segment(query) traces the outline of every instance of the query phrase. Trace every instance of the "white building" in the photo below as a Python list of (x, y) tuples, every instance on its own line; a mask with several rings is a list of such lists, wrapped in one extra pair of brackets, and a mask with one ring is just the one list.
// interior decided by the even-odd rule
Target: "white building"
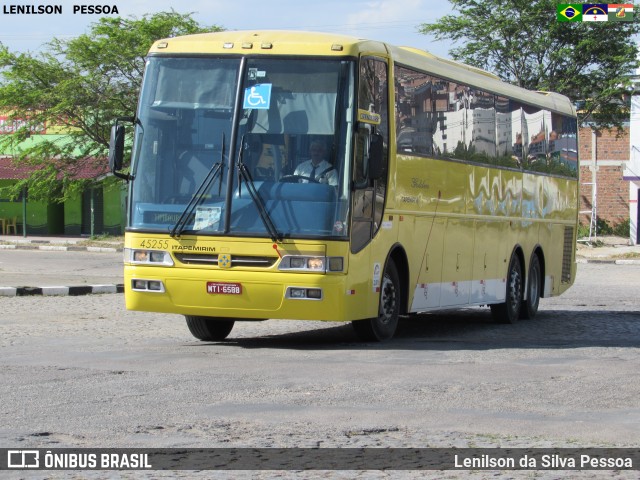
[(638, 227), (640, 217), (638, 207), (638, 201), (640, 189), (640, 69), (638, 69), (634, 78), (634, 91), (632, 95), (631, 102), (629, 140), (630, 149), (629, 160), (623, 173), (623, 179), (629, 182), (629, 206), (630, 228), (630, 244), (635, 245), (640, 243)]

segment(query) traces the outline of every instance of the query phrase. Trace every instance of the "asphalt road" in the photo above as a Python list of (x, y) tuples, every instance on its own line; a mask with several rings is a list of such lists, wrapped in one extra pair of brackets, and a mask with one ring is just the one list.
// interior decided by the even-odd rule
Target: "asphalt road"
[[(640, 304), (638, 298), (639, 265), (580, 264), (576, 285), (563, 296), (542, 300), (538, 319), (510, 325), (492, 324), (488, 309), (466, 309), (427, 315), (404, 321), (398, 337), (385, 344), (358, 343), (349, 325), (271, 320), (265, 322), (236, 324), (227, 342), (205, 343), (193, 339), (180, 316), (125, 311), (121, 294), (74, 297), (0, 297), (0, 444), (10, 448), (93, 447), (554, 447), (639, 446), (640, 440)], [(636, 472), (573, 472), (571, 478), (638, 478)], [(509, 472), (504, 478), (532, 478), (530, 474)], [(542, 472), (535, 478), (561, 478), (553, 472)], [(430, 478), (456, 477), (448, 471), (446, 475), (427, 474)], [(214, 478), (238, 478), (219, 473)], [(49, 267), (40, 261), (43, 276)], [(112, 262), (103, 255), (97, 262)], [(299, 478), (328, 478), (305, 475)]]
[(11, 250), (0, 250), (0, 287), (18, 287), (67, 286), (101, 284), (121, 284), (123, 280), (123, 252), (99, 252), (40, 250), (33, 249), (27, 250), (13, 249)]

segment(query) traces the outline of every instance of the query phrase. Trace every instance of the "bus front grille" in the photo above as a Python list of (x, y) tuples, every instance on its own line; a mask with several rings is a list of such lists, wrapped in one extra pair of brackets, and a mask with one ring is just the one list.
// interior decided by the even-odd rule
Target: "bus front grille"
[[(231, 267), (243, 267), (264, 268), (268, 268), (272, 266), (276, 263), (278, 257), (256, 256), (240, 256), (232, 255)], [(178, 261), (184, 264), (191, 265), (201, 265), (218, 266), (218, 255), (215, 254), (176, 253), (175, 256)]]

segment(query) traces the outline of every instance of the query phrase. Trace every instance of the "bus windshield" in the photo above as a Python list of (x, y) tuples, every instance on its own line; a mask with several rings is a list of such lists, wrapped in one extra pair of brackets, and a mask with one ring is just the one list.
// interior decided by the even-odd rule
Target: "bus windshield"
[(316, 59), (173, 57), (149, 57), (142, 89), (133, 149), (130, 229), (151, 232), (195, 233), (205, 235), (236, 235), (287, 238), (346, 237), (349, 199), (350, 159), (354, 95), (354, 66), (352, 61)]

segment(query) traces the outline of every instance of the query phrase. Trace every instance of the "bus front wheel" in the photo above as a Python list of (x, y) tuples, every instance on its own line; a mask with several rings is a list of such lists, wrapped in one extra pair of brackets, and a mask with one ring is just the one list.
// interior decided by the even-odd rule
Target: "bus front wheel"
[(516, 322), (519, 317), (523, 302), (523, 287), (522, 268), (518, 256), (514, 253), (511, 258), (507, 275), (506, 284), (506, 291), (505, 302), (500, 304), (495, 304), (490, 306), (492, 314), (496, 322), (506, 324), (511, 324)]
[(398, 273), (393, 261), (389, 260), (382, 278), (380, 291), (378, 315), (376, 318), (353, 321), (352, 324), (357, 335), (361, 340), (368, 341), (384, 341), (392, 338), (398, 326), (401, 298), (400, 283)]
[(190, 332), (196, 338), (203, 341), (217, 341), (224, 340), (230, 333), (234, 325), (234, 320), (199, 316), (185, 316), (186, 322)]

